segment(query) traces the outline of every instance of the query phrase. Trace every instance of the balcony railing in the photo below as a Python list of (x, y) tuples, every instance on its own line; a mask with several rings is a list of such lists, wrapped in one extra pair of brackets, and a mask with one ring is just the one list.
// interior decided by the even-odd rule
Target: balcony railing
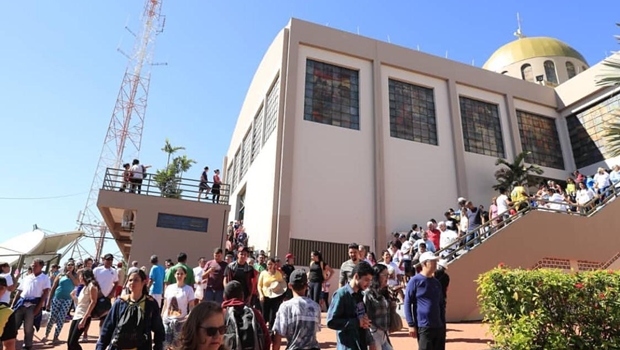
[[(561, 215), (571, 215), (588, 217), (593, 215), (620, 195), (620, 187), (611, 185), (606, 191), (604, 200), (598, 196), (594, 198), (589, 202), (585, 204), (575, 206), (565, 202), (557, 202), (540, 199), (534, 199), (530, 201), (530, 205), (505, 219), (497, 220), (490, 220), (485, 223), (466, 233), (459, 236), (457, 240), (447, 247), (437, 250), (435, 254), (449, 261), (461, 256), (474, 249), (490, 237), (499, 233), (513, 222), (534, 211), (552, 212)], [(562, 205), (575, 210), (559, 210), (552, 206)], [(416, 263), (415, 268), (419, 267), (420, 263)]]
[[(102, 189), (107, 190), (131, 193), (150, 196), (155, 196), (194, 201), (198, 201), (201, 184), (201, 180), (185, 178), (176, 178), (166, 181), (159, 178), (154, 173), (143, 173), (144, 177), (140, 185), (130, 182), (125, 182), (123, 176), (124, 169), (107, 168), (105, 174)], [(212, 189), (207, 193), (207, 190), (203, 190), (200, 200), (201, 202), (221, 204), (228, 204), (230, 193), (230, 186), (224, 183), (220, 184), (219, 193), (219, 201), (216, 196), (214, 203), (213, 198), (213, 182), (207, 182), (208, 187)], [(207, 194), (207, 199), (205, 199), (205, 194)]]

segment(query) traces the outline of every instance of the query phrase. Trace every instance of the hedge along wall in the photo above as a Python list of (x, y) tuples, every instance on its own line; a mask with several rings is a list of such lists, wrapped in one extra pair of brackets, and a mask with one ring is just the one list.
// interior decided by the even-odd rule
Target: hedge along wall
[(481, 312), (484, 316), (484, 322), (488, 323), (497, 348), (515, 350), (590, 349), (620, 349), (620, 274), (616, 271), (599, 271), (572, 273), (565, 273), (560, 270), (548, 269), (527, 270), (519, 269), (508, 269), (501, 264), (496, 268), (481, 275), (477, 281), (479, 294), (478, 299)]

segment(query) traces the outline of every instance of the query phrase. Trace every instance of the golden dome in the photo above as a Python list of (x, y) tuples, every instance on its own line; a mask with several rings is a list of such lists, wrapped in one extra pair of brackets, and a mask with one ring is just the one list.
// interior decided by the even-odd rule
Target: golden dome
[(503, 46), (493, 53), (491, 57), (484, 64), (482, 68), (493, 71), (498, 71), (514, 63), (531, 58), (538, 57), (549, 57), (554, 56), (574, 58), (588, 65), (586, 61), (580, 53), (562, 41), (553, 38), (545, 37), (522, 37)]

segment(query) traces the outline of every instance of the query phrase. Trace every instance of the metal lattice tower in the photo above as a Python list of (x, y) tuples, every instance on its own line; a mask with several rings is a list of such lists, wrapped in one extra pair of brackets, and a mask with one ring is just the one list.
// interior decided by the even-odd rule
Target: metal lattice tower
[(97, 200), (99, 191), (102, 185), (107, 168), (120, 169), (124, 159), (128, 162), (138, 157), (140, 150), (148, 97), (152, 60), (154, 55), (155, 41), (158, 34), (162, 32), (165, 22), (165, 17), (161, 15), (162, 0), (146, 0), (142, 14), (140, 30), (137, 34), (126, 28), (135, 38), (133, 49), (128, 55), (119, 48), (118, 51), (128, 58), (128, 64), (124, 74), (120, 89), (113, 111), (91, 187), (84, 210), (78, 216), (78, 229), (86, 232), (81, 240), (89, 240), (95, 243), (96, 250), (95, 254), (88, 254), (88, 249), (84, 249), (84, 242), (79, 242), (72, 253), (80, 256), (84, 253), (98, 261), (106, 239), (110, 239), (109, 231), (101, 217), (97, 207)]

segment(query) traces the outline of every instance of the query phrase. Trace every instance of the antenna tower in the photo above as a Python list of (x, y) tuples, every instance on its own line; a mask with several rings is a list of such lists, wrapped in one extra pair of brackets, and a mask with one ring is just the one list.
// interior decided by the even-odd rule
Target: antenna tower
[(165, 17), (161, 15), (162, 0), (145, 0), (144, 6), (141, 18), (141, 27), (139, 33), (134, 33), (126, 26), (127, 31), (135, 38), (134, 45), (131, 53), (127, 54), (119, 48), (119, 52), (129, 59), (122, 81), (120, 89), (112, 114), (109, 126), (105, 136), (102, 149), (85, 207), (79, 214), (77, 219), (78, 229), (86, 232), (81, 240), (94, 241), (96, 250), (95, 254), (88, 254), (88, 250), (84, 248), (84, 242), (78, 242), (75, 246), (72, 254), (77, 253), (81, 258), (85, 258), (82, 254), (93, 257), (97, 263), (102, 253), (105, 240), (110, 238), (108, 229), (100, 216), (97, 206), (97, 199), (107, 168), (121, 169), (123, 159), (129, 160), (138, 157), (140, 150), (149, 89), (152, 61), (154, 55), (155, 41), (158, 34), (164, 31)]

